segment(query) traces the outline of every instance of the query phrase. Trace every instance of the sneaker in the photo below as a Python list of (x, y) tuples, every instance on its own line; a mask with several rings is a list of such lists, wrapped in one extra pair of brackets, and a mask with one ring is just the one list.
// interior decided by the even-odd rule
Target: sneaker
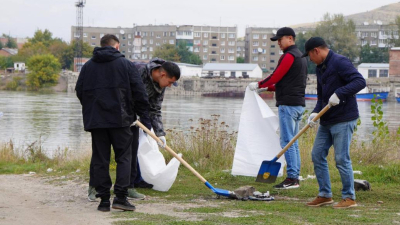
[(283, 182), (277, 185), (273, 186), (276, 189), (290, 189), (299, 188), (300, 184), (299, 186), (299, 180), (294, 178), (286, 178)]
[(128, 196), (126, 196), (130, 199), (137, 199), (141, 200), (145, 199), (146, 196), (136, 191), (137, 190), (133, 188), (129, 188), (128, 191)]
[(341, 199), (343, 200), (333, 206), (333, 208), (338, 209), (342, 209), (346, 208), (355, 207), (357, 206), (356, 202), (352, 199), (351, 198), (347, 198), (345, 199)]
[(142, 180), (138, 183), (136, 183), (134, 184), (135, 188), (146, 188), (150, 189), (153, 188), (153, 185), (146, 182), (147, 181)]
[(96, 200), (96, 195), (97, 193), (94, 187), (93, 186), (89, 186), (88, 193), (88, 199), (90, 202), (94, 202), (98, 200)]
[(127, 199), (126, 197), (122, 198), (115, 197), (113, 201), (112, 208), (115, 209), (120, 209), (126, 211), (135, 211), (135, 206), (130, 203)]
[(100, 211), (105, 212), (111, 211), (110, 210), (110, 200), (108, 199), (103, 199), (105, 200), (102, 199), (97, 209)]
[(305, 204), (308, 206), (313, 207), (317, 207), (329, 204), (332, 204), (334, 202), (332, 198), (327, 198), (319, 196), (318, 196), (312, 201)]

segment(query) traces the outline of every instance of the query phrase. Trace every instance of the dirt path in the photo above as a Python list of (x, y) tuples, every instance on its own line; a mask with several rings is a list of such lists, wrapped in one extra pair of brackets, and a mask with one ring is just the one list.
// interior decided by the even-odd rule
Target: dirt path
[[(64, 176), (46, 177), (25, 174), (23, 175), (0, 175), (0, 225), (4, 224), (11, 225), (21, 225), (74, 224), (102, 225), (111, 223), (119, 220), (114, 213), (100, 212), (96, 209), (99, 202), (89, 202), (87, 199), (87, 183), (78, 177), (74, 178), (70, 176), (67, 180)], [(206, 206), (211, 207), (217, 207), (222, 202), (216, 201), (207, 201), (203, 199), (199, 199), (195, 200), (190, 203), (179, 203), (173, 202), (160, 198), (148, 196), (146, 201), (133, 201), (137, 208), (135, 213), (142, 213), (150, 215), (166, 215), (175, 217), (179, 220), (190, 221), (201, 221), (205, 215), (199, 215), (195, 213), (183, 212), (184, 209)], [(220, 216), (231, 217), (236, 217), (238, 212), (223, 212)], [(122, 212), (119, 210), (115, 210), (111, 209), (111, 212)], [(130, 220), (126, 218), (123, 220)]]
[(7, 225), (20, 224), (40, 225), (49, 224), (109, 224), (113, 221), (110, 213), (102, 213), (97, 210), (97, 203), (89, 202), (86, 198), (87, 185), (81, 182), (68, 180), (69, 181), (61, 181), (62, 185), (56, 184), (50, 184), (48, 179), (35, 176), (21, 175), (0, 175), (0, 224), (9, 224)]

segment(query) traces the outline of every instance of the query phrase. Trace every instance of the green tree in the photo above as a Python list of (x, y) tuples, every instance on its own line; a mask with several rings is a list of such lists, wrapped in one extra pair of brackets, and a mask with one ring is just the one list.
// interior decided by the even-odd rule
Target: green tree
[[(20, 51), (19, 50), (19, 55), (24, 58), (27, 59), (32, 56), (35, 55), (49, 54), (50, 53), (54, 55), (59, 54), (61, 50), (62, 51), (66, 48), (67, 44), (60, 39), (52, 37), (52, 33), (48, 30), (47, 29), (44, 31), (40, 30), (36, 30), (33, 37), (28, 39), (28, 42), (24, 44), (24, 45)], [(52, 48), (53, 45), (59, 46), (63, 46), (65, 48), (64, 49), (56, 48)]]
[(360, 63), (388, 63), (389, 61), (389, 50), (388, 48), (384, 48), (372, 47), (369, 45), (365, 45), (361, 47), (360, 56)]
[(28, 61), (27, 66), (31, 72), (27, 74), (27, 79), (26, 84), (29, 90), (38, 90), (43, 87), (52, 86), (56, 85), (58, 80), (61, 67), (60, 63), (56, 57), (50, 54), (43, 55), (36, 55), (31, 57)]
[(199, 56), (193, 53), (188, 49), (186, 41), (179, 41), (178, 44), (177, 48), (178, 54), (180, 58), (180, 62), (185, 63), (200, 65), (202, 64), (202, 61)]
[(55, 38), (52, 37), (52, 33), (48, 30), (46, 29), (43, 31), (39, 29), (37, 30), (36, 30), (33, 37), (28, 39), (28, 43), (34, 44), (41, 43), (45, 46), (48, 47), (56, 41), (62, 41), (61, 39)]
[(156, 49), (153, 55), (154, 57), (158, 57), (169, 61), (180, 62), (180, 57), (178, 53), (178, 49), (174, 46), (176, 45), (167, 44), (164, 44)]
[(5, 47), (10, 48), (17, 48), (17, 44), (13, 37), (12, 37), (9, 35), (3, 33), (3, 36), (7, 38), (7, 41)]
[(4, 48), (3, 47), (3, 43), (1, 41), (0, 43), (0, 49)]
[(237, 63), (244, 63), (244, 58), (242, 57), (237, 57)]
[[(305, 43), (312, 35), (312, 33), (306, 33), (304, 34), (300, 32), (300, 33), (296, 35), (296, 37), (295, 41), (296, 45), (302, 53), (305, 53)], [(315, 74), (316, 72), (316, 64), (309, 60), (308, 56), (307, 58), (308, 62), (307, 64), (308, 68), (308, 74)]]
[(313, 33), (313, 36), (318, 36), (323, 38), (326, 42), (330, 49), (339, 54), (343, 55), (347, 57), (353, 61), (359, 56), (359, 48), (357, 45), (357, 37), (355, 33), (355, 23), (351, 20), (346, 20), (342, 14), (335, 14), (331, 16), (329, 13), (324, 15), (322, 22), (318, 25)]
[[(61, 64), (62, 68), (67, 69), (73, 69), (73, 61), (75, 56), (76, 42), (74, 41), (68, 44), (59, 38), (53, 38), (52, 33), (46, 29), (45, 31), (37, 30), (32, 38), (29, 38), (27, 43), (24, 44), (23, 48), (19, 51), (18, 55), (20, 61), (27, 61), (31, 56), (37, 55), (52, 54), (58, 59)], [(93, 49), (89, 44), (83, 42), (83, 57), (89, 57), (92, 55)]]
[(11, 67), (13, 67), (13, 61), (10, 57), (0, 56), (0, 69), (5, 69)]
[[(77, 45), (76, 41), (72, 41), (67, 47), (67, 48), (63, 50), (59, 59), (62, 67), (64, 69), (68, 69), (72, 70), (73, 68), (73, 61), (75, 56), (75, 52), (76, 46)], [(88, 58), (92, 56), (93, 51), (93, 47), (88, 44), (89, 43), (84, 42), (83, 45), (83, 51), (82, 56)]]

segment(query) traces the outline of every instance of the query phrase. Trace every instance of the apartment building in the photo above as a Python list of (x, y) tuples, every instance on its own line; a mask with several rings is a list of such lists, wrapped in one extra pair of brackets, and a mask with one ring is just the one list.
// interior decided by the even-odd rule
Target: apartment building
[(138, 26), (134, 26), (133, 29), (135, 37), (135, 41), (133, 46), (131, 46), (131, 54), (129, 58), (136, 60), (148, 60), (153, 58), (153, 54), (156, 48), (161, 46), (165, 44), (169, 44), (176, 45), (176, 35), (177, 27), (174, 25), (170, 25), (167, 24), (163, 25), (154, 25)]
[[(129, 58), (131, 48), (133, 45), (134, 37), (134, 33), (133, 28), (123, 28), (119, 27), (115, 28), (99, 27), (83, 27), (83, 41), (94, 47), (100, 46), (100, 39), (106, 34), (114, 34), (119, 38), (120, 42), (120, 52), (126, 55), (127, 58)], [(71, 41), (79, 38), (79, 34), (76, 31), (76, 27), (72, 25), (71, 30)]]
[(356, 25), (356, 33), (358, 40), (358, 44), (362, 46), (369, 44), (370, 46), (377, 47), (381, 48), (394, 47), (392, 43), (393, 39), (399, 39), (398, 27), (395, 25), (382, 25), (379, 21), (374, 24), (365, 23), (361, 25)]
[(215, 63), (236, 63), (236, 49), (237, 31), (237, 27), (224, 27), (202, 26), (193, 26), (193, 52), (199, 55), (203, 62), (203, 64), (210, 62)]
[[(147, 60), (151, 59), (156, 48), (166, 44), (178, 45), (178, 41), (185, 41), (188, 48), (196, 54), (198, 54), (204, 63), (212, 62), (231, 63), (236, 63), (237, 53), (236, 43), (237, 31), (237, 27), (224, 27), (202, 26), (184, 25), (180, 26), (170, 25), (155, 25), (137, 26), (135, 25), (131, 28), (125, 28), (83, 27), (83, 41), (94, 47), (100, 45), (100, 40), (103, 35), (109, 33), (114, 34), (119, 38), (121, 43), (120, 50), (127, 58), (135, 60)], [(71, 32), (71, 40), (78, 39), (79, 35), (76, 31), (76, 27), (72, 25)]]
[(245, 41), (237, 41), (236, 56), (237, 57), (242, 57), (244, 60), (245, 56)]
[(189, 51), (193, 52), (193, 32), (194, 28), (193, 25), (182, 25), (177, 27), (176, 36), (176, 41), (178, 46), (179, 44), (179, 42), (184, 42), (186, 43), (186, 47), (190, 50)]
[(265, 74), (274, 71), (278, 63), (280, 57), (283, 53), (280, 49), (277, 42), (273, 42), (269, 39), (274, 36), (278, 28), (265, 28), (247, 27), (245, 33), (245, 63), (258, 64)]

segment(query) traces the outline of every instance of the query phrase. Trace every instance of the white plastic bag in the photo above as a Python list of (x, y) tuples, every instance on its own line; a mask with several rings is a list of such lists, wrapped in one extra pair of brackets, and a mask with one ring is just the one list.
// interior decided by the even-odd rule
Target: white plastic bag
[[(239, 175), (256, 177), (259, 171), (262, 161), (267, 160), (271, 160), (283, 149), (281, 149), (279, 137), (276, 132), (279, 126), (278, 118), (275, 114), (264, 101), (255, 91), (250, 91), (248, 87), (245, 93), (245, 97), (243, 103), (239, 126), (238, 136), (232, 169), (232, 175)], [(277, 160), (282, 164), (278, 176), (282, 176), (285, 163), (284, 155)]]
[[(174, 182), (175, 181), (180, 163), (176, 158), (171, 159), (171, 160), (167, 165), (165, 162), (165, 158), (159, 150), (159, 148), (155, 140), (149, 135), (146, 136), (140, 128), (139, 137), (139, 142), (138, 157), (142, 178), (147, 182), (154, 185), (152, 189), (165, 192), (168, 191)], [(182, 154), (177, 154), (180, 156)]]

